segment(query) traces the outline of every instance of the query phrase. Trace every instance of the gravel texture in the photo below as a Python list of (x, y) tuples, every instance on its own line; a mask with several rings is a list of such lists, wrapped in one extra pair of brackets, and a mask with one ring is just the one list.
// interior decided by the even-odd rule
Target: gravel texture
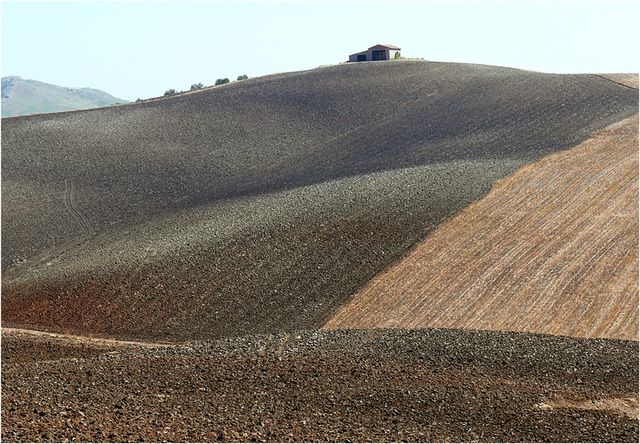
[(140, 441), (349, 442), (451, 441), (518, 442), (638, 442), (637, 403), (635, 419), (612, 409), (575, 408), (561, 405), (611, 405), (614, 400), (638, 395), (638, 346), (636, 341), (594, 340), (526, 334), (446, 330), (371, 330), (297, 331), (282, 335), (264, 335), (185, 344), (168, 348), (142, 349), (92, 357), (44, 362), (18, 362), (2, 359), (2, 441), (87, 441), (124, 442)]
[(3, 119), (2, 206), (2, 324), (84, 334), (180, 341), (317, 328), (370, 279), (396, 261), (434, 227), (489, 191), (493, 182), (542, 155), (576, 145), (594, 131), (638, 111), (637, 91), (595, 75), (550, 75), (489, 66), (409, 61), (351, 64), (263, 77), (168, 98), (104, 109)]

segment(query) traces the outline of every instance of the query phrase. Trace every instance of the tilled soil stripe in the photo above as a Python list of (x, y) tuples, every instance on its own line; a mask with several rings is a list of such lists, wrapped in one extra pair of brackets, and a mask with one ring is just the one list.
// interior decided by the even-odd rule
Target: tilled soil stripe
[(67, 340), (71, 342), (90, 342), (107, 344), (112, 345), (121, 345), (125, 346), (129, 345), (147, 347), (171, 347), (176, 344), (162, 343), (142, 342), (100, 338), (88, 336), (68, 335), (36, 330), (6, 327), (1, 328), (2, 333), (17, 333), (38, 336), (43, 336)]

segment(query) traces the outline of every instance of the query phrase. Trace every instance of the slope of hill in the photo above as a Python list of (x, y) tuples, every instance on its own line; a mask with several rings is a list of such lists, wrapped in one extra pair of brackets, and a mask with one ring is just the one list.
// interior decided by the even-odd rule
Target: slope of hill
[(606, 78), (626, 86), (637, 89), (639, 88), (639, 81), (640, 79), (638, 74), (630, 73), (614, 73), (612, 74), (601, 74), (602, 77)]
[(2, 117), (16, 116), (37, 113), (47, 113), (86, 109), (108, 106), (117, 103), (127, 103), (127, 101), (116, 98), (102, 91), (90, 88), (69, 88), (32, 80), (26, 80), (18, 76), (3, 77), (1, 81), (2, 99)]
[(489, 191), (494, 181), (551, 152), (575, 146), (595, 131), (638, 111), (637, 91), (595, 75), (550, 75), (489, 66), (407, 61), (385, 64), (352, 64), (264, 77), (150, 102), (78, 112), (10, 118), (3, 121), (2, 208), (3, 324), (123, 337), (182, 340), (279, 332), (318, 327), (371, 278), (397, 260), (435, 226)]
[(363, 289), (326, 324), (325, 328), (358, 328), (391, 327), (417, 328), (432, 327), (520, 331), (564, 335), (638, 340), (638, 115), (596, 133), (576, 148), (548, 156), (539, 162), (525, 167), (495, 185), (491, 193), (439, 227), (406, 258), (374, 279)]

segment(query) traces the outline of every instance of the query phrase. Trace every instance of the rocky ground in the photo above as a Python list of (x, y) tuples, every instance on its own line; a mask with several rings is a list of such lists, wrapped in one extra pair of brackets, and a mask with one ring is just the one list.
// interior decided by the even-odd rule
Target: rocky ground
[(43, 361), (8, 358), (22, 351), (6, 344), (13, 339), (3, 335), (2, 394), (2, 441), (13, 441), (138, 441), (353, 442), (448, 441), (535, 442), (638, 442), (637, 401), (634, 415), (615, 409), (615, 403), (638, 397), (638, 347), (636, 341), (591, 340), (539, 335), (451, 330), (369, 330), (304, 331), (184, 344), (176, 347), (123, 349), (116, 353)]

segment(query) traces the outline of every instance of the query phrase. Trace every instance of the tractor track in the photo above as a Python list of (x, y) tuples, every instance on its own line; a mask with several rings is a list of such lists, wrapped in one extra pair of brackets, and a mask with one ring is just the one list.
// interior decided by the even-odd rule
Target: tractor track
[(121, 346), (158, 347), (170, 347), (176, 345), (164, 342), (151, 342), (129, 341), (91, 336), (83, 336), (67, 334), (63, 334), (38, 330), (34, 330), (19, 328), (1, 327), (2, 335), (8, 334), (6, 335), (25, 335), (29, 336), (50, 338), (67, 341), (73, 343), (87, 342), (91, 343)]
[(81, 230), (86, 234), (92, 234), (95, 232), (89, 220), (79, 208), (76, 199), (76, 187), (74, 181), (67, 178), (65, 182), (64, 203), (66, 208), (76, 220), (80, 226)]

